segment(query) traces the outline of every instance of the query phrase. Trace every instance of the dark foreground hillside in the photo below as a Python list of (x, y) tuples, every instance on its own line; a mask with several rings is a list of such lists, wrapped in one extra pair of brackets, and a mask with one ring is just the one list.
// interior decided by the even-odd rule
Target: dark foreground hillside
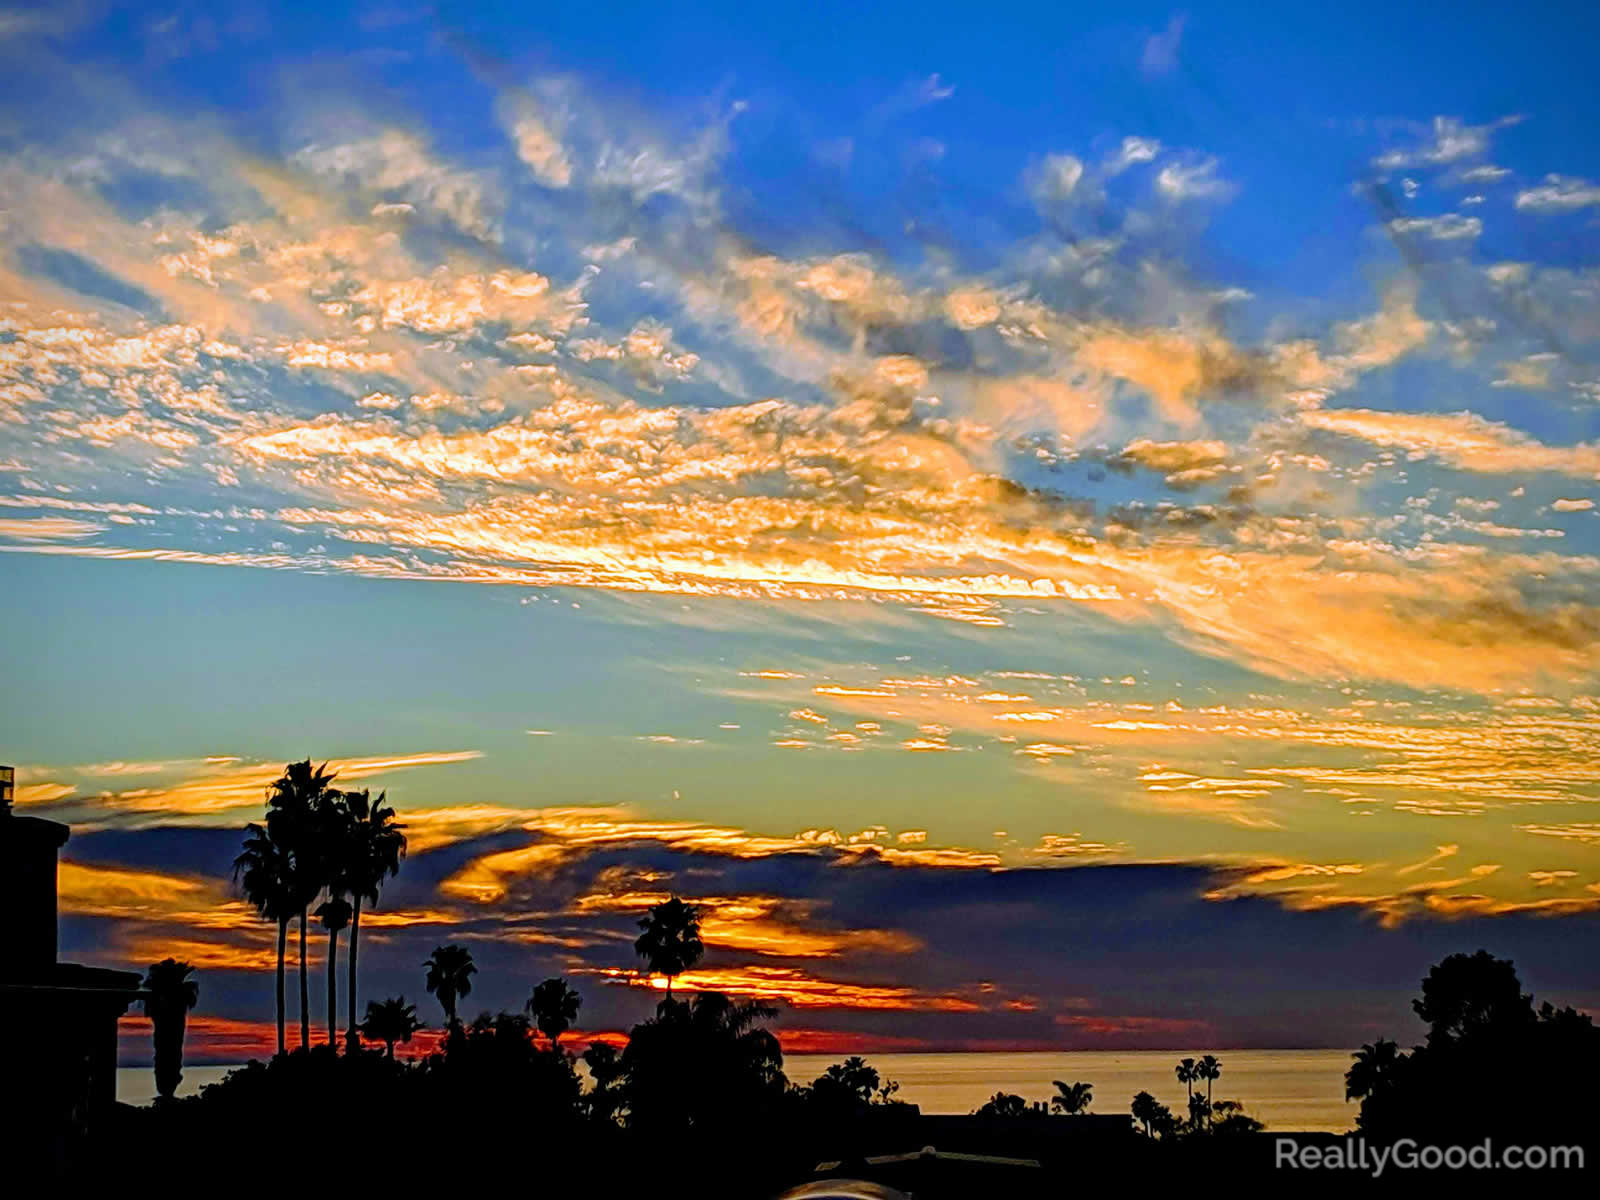
[[(215, 1186), (345, 1189), (413, 1196), (423, 1188), (492, 1193), (557, 1188), (571, 1196), (772, 1197), (800, 1187), (812, 1196), (894, 1194), (840, 1189), (843, 1180), (865, 1180), (916, 1197), (1062, 1197), (1086, 1190), (1185, 1186), (1209, 1179), (1249, 1193), (1269, 1187), (1317, 1194), (1486, 1185), (1587, 1186), (1594, 1174), (1571, 1163), (1538, 1171), (1434, 1170), (1390, 1165), (1374, 1177), (1375, 1141), (1365, 1146), (1365, 1159), (1341, 1166), (1280, 1164), (1284, 1139), (1326, 1161), (1363, 1152), (1356, 1138), (1271, 1131), (1150, 1138), (1123, 1115), (1052, 1115), (1036, 1109), (1004, 1115), (930, 1116), (906, 1104), (869, 1102), (797, 1088), (731, 1097), (726, 1105), (688, 1087), (680, 1105), (622, 1125), (583, 1102), (569, 1062), (536, 1051), (515, 1067), (468, 1062), (460, 1048), (453, 1066), (447, 1054), (408, 1068), (373, 1052), (341, 1057), (312, 1052), (252, 1065), (197, 1097), (151, 1108), (119, 1107), (115, 1124), (75, 1171), (79, 1182), (115, 1187), (160, 1171), (175, 1171), (199, 1192)], [(1586, 1163), (1598, 1162), (1593, 1136), (1583, 1139)]]

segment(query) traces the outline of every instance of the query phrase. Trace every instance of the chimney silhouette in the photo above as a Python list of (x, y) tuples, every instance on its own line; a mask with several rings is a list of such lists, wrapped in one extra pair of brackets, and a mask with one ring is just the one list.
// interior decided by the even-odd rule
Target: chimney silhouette
[(7, 913), (7, 955), (0, 962), (0, 972), (15, 979), (37, 978), (50, 974), (57, 960), (57, 855), (71, 832), (66, 825), (38, 818), (19, 816), (10, 808), (14, 795), (14, 769), (0, 766), (0, 912)]

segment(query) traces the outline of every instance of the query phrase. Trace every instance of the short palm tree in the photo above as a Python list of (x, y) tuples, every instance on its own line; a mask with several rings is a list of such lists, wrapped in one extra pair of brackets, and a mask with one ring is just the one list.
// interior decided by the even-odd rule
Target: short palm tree
[(1353, 1062), (1346, 1075), (1346, 1100), (1360, 1100), (1379, 1091), (1392, 1078), (1404, 1056), (1399, 1053), (1396, 1042), (1380, 1038), (1376, 1043), (1363, 1044), (1359, 1051), (1352, 1054)]
[(691, 1025), (698, 1031), (700, 1045), (721, 1046), (739, 1064), (738, 1073), (745, 1078), (758, 1078), (767, 1083), (782, 1082), (782, 1052), (776, 1038), (760, 1024), (778, 1016), (778, 1008), (758, 1001), (737, 1002), (720, 993), (699, 993), (691, 1005), (680, 1005), (677, 1010), (680, 1014), (687, 1008)]
[(1146, 1136), (1153, 1136), (1153, 1127), (1159, 1119), (1161, 1107), (1152, 1094), (1146, 1091), (1140, 1091), (1133, 1097), (1131, 1105), (1131, 1115), (1143, 1126)]
[(405, 827), (395, 822), (396, 812), (386, 804), (386, 792), (374, 799), (365, 790), (344, 792), (342, 798), (347, 820), (336, 868), (331, 874), (331, 885), (352, 897), (353, 905), (349, 943), (347, 1044), (353, 1049), (357, 1042), (357, 992), (360, 921), (363, 901), (376, 905), (384, 879), (398, 874), (400, 862), (406, 851)]
[(635, 943), (636, 953), (647, 961), (648, 971), (666, 976), (668, 1002), (671, 998), (673, 978), (697, 964), (705, 951), (700, 932), (698, 908), (674, 896), (668, 900), (653, 906), (639, 923), (642, 933)]
[(369, 1039), (384, 1043), (386, 1058), (393, 1059), (395, 1042), (410, 1042), (412, 1037), (421, 1027), (414, 1006), (406, 1003), (404, 996), (368, 1003), (365, 1020), (360, 1027), (360, 1033)]
[(315, 913), (329, 934), (327, 981), (327, 1008), (328, 1042), (330, 1048), (336, 1047), (337, 980), (337, 947), (339, 933), (349, 925), (353, 906), (342, 896), (336, 895), (319, 906)]
[(144, 983), (143, 1010), (152, 1021), (154, 1049), (153, 1063), (159, 1100), (166, 1103), (172, 1100), (180, 1083), (187, 1012), (198, 1003), (198, 984), (191, 976), (195, 970), (191, 964), (168, 958), (150, 966)]
[(1055, 1110), (1070, 1115), (1075, 1115), (1086, 1111), (1092, 1101), (1092, 1084), (1075, 1082), (1070, 1085), (1058, 1080), (1052, 1082), (1058, 1094), (1051, 1098), (1051, 1105)]
[(315, 769), (309, 760), (287, 764), (283, 775), (269, 786), (266, 828), (271, 837), (289, 852), (295, 904), (299, 919), (299, 966), (301, 1047), (309, 1046), (309, 1005), (306, 966), (307, 958), (307, 926), (311, 903), (326, 885), (328, 841), (325, 808), (337, 795), (331, 785), (337, 773), (328, 771), (326, 763)]
[(260, 916), (277, 924), (276, 1008), (277, 1030), (277, 1055), (285, 1052), (285, 958), (287, 927), (297, 908), (291, 858), (286, 848), (273, 839), (262, 825), (250, 823), (241, 852), (234, 862), (234, 877), (247, 901), (253, 905)]
[(464, 947), (452, 944), (435, 948), (430, 957), (423, 965), (427, 968), (426, 990), (437, 997), (445, 1014), (447, 1028), (454, 1031), (459, 1025), (456, 1008), (457, 1001), (471, 993), (471, 977), (476, 971), (470, 952)]
[(552, 1050), (558, 1050), (559, 1037), (569, 1029), (576, 1020), (581, 1004), (581, 996), (562, 978), (556, 977), (545, 980), (536, 986), (524, 1007), (538, 1028), (550, 1041)]

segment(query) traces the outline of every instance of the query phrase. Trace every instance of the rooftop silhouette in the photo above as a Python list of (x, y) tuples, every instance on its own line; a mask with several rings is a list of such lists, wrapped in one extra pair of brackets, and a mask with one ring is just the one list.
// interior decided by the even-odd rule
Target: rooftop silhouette
[(116, 1093), (117, 1020), (139, 996), (140, 974), (60, 962), (57, 957), (57, 859), (71, 832), (66, 825), (12, 811), (13, 771), (5, 767), (0, 775), (0, 910), (6, 914), (3, 951), (0, 955), (0, 1028), (7, 1030), (3, 1079), (11, 1118), (4, 1129), (18, 1156), (42, 1168), (59, 1169), (74, 1158), (111, 1117)]

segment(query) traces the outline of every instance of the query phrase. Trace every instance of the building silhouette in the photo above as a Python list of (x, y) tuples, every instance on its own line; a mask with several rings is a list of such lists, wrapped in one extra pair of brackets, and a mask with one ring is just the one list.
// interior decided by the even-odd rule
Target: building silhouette
[(110, 1116), (116, 1101), (117, 1021), (139, 994), (140, 974), (57, 961), (57, 855), (71, 833), (66, 825), (13, 812), (14, 770), (0, 766), (0, 961), (0, 1027), (6, 1039), (1, 1054), (5, 1106), (12, 1115), (4, 1128), (7, 1167), (13, 1171), (24, 1162), (44, 1172), (58, 1171), (84, 1150), (85, 1143)]

